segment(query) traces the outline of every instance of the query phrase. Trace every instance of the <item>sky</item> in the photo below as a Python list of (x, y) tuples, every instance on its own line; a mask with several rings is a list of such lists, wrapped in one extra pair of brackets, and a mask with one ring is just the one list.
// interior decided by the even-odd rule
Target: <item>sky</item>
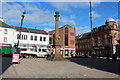
[[(50, 31), (54, 29), (55, 29), (55, 19), (54, 14), (55, 16), (55, 11), (58, 10), (60, 14), (59, 21), (59, 27), (61, 27), (67, 24), (71, 26), (76, 28), (76, 35), (78, 34), (82, 34), (88, 32), (90, 32), (90, 12), (89, 7), (90, 9), (89, 2), (37, 2), (33, 1), (29, 2), (25, 1), (26, 2), (7, 2), (10, 0), (8, 0), (0, 3), (0, 16), (4, 18), (4, 22), (10, 25), (18, 26), (19, 28), (21, 21), (21, 16), (23, 11), (25, 10), (26, 12), (25, 18), (24, 19), (22, 28), (23, 27), (34, 28), (43, 30)], [(92, 12), (93, 28), (102, 25), (106, 24), (105, 23), (106, 19), (111, 18), (116, 19), (114, 20), (118, 21), (118, 2), (105, 2), (99, 1), (101, 2), (92, 2)]]

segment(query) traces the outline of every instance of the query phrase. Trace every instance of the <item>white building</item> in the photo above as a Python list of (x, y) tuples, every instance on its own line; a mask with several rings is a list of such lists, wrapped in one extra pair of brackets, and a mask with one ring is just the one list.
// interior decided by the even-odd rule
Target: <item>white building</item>
[[(49, 36), (47, 32), (43, 30), (40, 30), (28, 28), (22, 27), (21, 32), (21, 37), (19, 40), (20, 28), (20, 27), (13, 26), (7, 25), (7, 24), (3, 22), (2, 17), (0, 20), (0, 50), (2, 50), (3, 52), (3, 48), (1, 47), (5, 47), (7, 48), (8, 46), (12, 47), (18, 43), (18, 39), (19, 41), (19, 46), (21, 50), (21, 52), (26, 51), (28, 52), (35, 51), (36, 47), (47, 47), (49, 44)], [(5, 49), (4, 51), (5, 52)], [(6, 53), (7, 55), (7, 52)]]
[(13, 46), (14, 44), (14, 35), (15, 29), (11, 27), (5, 23), (1, 21), (0, 22), (0, 44), (9, 44)]
[(17, 29), (16, 30), (14, 37), (14, 44), (17, 44), (19, 39), (19, 46), (21, 48), (21, 52), (27, 51), (28, 52), (34, 51), (35, 49), (35, 47), (44, 47), (48, 46), (49, 42), (49, 36), (47, 32), (43, 30), (40, 30), (28, 28), (22, 27), (21, 31), (21, 35), (20, 40), (19, 37), (20, 31), (20, 27), (17, 27), (13, 26)]

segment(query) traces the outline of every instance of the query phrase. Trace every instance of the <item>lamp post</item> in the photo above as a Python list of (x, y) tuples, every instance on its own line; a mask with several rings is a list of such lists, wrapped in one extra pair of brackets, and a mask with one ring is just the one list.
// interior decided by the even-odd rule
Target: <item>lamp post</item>
[(21, 37), (21, 31), (23, 23), (23, 22), (26, 12), (24, 11), (21, 17), (23, 17), (21, 19), (21, 23), (19, 33), (19, 38), (17, 44), (17, 53), (18, 51), (19, 41)]
[(93, 57), (94, 55), (92, 47), (93, 45), (93, 37), (92, 24), (92, 4), (91, 0), (90, 1), (90, 21), (91, 33), (91, 70), (93, 67)]

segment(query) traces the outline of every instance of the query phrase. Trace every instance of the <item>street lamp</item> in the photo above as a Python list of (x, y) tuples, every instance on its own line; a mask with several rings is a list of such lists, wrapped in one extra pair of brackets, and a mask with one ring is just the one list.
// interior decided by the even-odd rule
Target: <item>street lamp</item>
[(17, 53), (18, 51), (19, 41), (21, 37), (21, 31), (23, 23), (23, 22), (26, 12), (24, 11), (21, 17), (23, 17), (21, 19), (21, 23), (19, 33), (19, 38), (17, 44)]
[(93, 67), (93, 57), (94, 55), (92, 47), (93, 45), (93, 36), (92, 23), (92, 4), (91, 0), (90, 1), (90, 21), (91, 33), (91, 70)]

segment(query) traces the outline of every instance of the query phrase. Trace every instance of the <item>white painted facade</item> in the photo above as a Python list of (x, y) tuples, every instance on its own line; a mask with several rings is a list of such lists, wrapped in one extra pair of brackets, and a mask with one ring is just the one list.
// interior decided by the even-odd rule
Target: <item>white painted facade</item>
[[(34, 47), (33, 46), (41, 47), (45, 47), (49, 45), (49, 35), (47, 34), (48, 35), (44, 34), (33, 33), (27, 32), (21, 32), (21, 38), (23, 38), (19, 40), (19, 47), (21, 48), (21, 52), (25, 52), (23, 51), (26, 50), (28, 52), (34, 51)], [(19, 35), (19, 31), (16, 31), (14, 37), (14, 42), (16, 45), (18, 41), (17, 36)], [(34, 39), (35, 37), (34, 36), (37, 36), (37, 40)], [(33, 35), (33, 40), (31, 40), (31, 35), (32, 37)], [(42, 41), (40, 41), (40, 37), (42, 37)], [(45, 41), (43, 40), (45, 37)], [(24, 50), (22, 50), (23, 48)]]
[(15, 30), (13, 28), (9, 28), (2, 26), (4, 27), (0, 26), (0, 43), (5, 44), (12, 44), (13, 47), (14, 43), (14, 34)]

